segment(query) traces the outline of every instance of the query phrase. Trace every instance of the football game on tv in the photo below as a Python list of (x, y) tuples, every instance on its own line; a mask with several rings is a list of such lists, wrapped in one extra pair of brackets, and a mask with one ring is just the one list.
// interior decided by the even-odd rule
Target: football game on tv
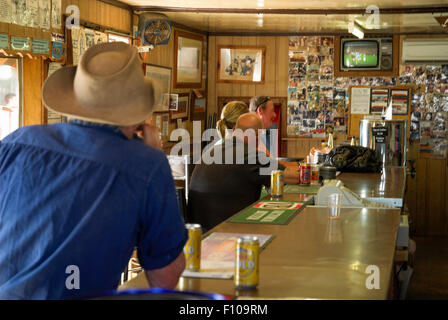
[(343, 44), (344, 60), (343, 64), (345, 68), (373, 68), (378, 66), (379, 62), (379, 46), (377, 41), (348, 41)]

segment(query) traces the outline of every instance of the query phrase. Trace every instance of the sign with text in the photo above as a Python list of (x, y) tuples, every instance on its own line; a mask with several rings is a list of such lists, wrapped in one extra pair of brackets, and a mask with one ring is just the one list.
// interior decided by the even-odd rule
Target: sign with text
[(32, 52), (37, 54), (41, 54), (48, 55), (49, 53), (49, 40), (33, 39), (32, 48)]
[(30, 49), (30, 38), (15, 37), (11, 37), (11, 48), (14, 50), (29, 51)]
[(388, 128), (386, 127), (375, 127), (373, 128), (372, 129), (372, 134), (375, 138), (375, 142), (380, 144), (385, 143), (386, 138), (388, 134)]
[(9, 49), (9, 38), (8, 34), (0, 34), (0, 49)]

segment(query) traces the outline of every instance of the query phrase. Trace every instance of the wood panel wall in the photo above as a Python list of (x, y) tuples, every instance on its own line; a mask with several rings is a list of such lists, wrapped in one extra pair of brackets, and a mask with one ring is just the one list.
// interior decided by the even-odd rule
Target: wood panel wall
[[(209, 56), (208, 85), (208, 115), (212, 114), (218, 110), (218, 97), (223, 96), (247, 96), (266, 95), (276, 97), (287, 97), (288, 87), (288, 67), (289, 63), (288, 50), (288, 37), (284, 36), (257, 36), (246, 37), (232, 36), (211, 36), (209, 39), (209, 48), (208, 52)], [(217, 63), (218, 45), (229, 45), (266, 46), (265, 83), (261, 85), (224, 83), (217, 83)]]
[(447, 160), (427, 159), (419, 157), (419, 143), (415, 142), (409, 147), (408, 158), (415, 161), (416, 175), (413, 179), (409, 174), (407, 178), (407, 187), (405, 201), (409, 209), (412, 223), (411, 227), (412, 232), (418, 236), (448, 236), (448, 175)]
[[(175, 47), (174, 40), (174, 34), (175, 30), (182, 31), (202, 36), (205, 44), (205, 48), (207, 48), (207, 37), (203, 35), (179, 28), (174, 27), (168, 44), (164, 45), (156, 46), (154, 50), (144, 55), (144, 63), (160, 66), (171, 68), (172, 73), (171, 74), (172, 79), (170, 91), (172, 94), (189, 93), (193, 88), (173, 88), (174, 66), (174, 57), (175, 59), (174, 51)], [(169, 126), (169, 136), (173, 130), (177, 129), (177, 123), (174, 121), (170, 121)], [(193, 122), (188, 117), (187, 124), (187, 130), (192, 133), (193, 126)], [(200, 88), (194, 88), (199, 89), (206, 90), (207, 83), (206, 79), (202, 79), (202, 84)], [(207, 62), (207, 52), (203, 52), (203, 57), (205, 62)], [(138, 25), (138, 19), (134, 16), (134, 24)], [(155, 124), (155, 117), (153, 117), (153, 121)]]

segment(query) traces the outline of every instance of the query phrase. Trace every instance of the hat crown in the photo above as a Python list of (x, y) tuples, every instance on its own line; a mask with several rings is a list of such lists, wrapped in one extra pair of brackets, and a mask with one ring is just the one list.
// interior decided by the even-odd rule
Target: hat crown
[(119, 42), (114, 43), (104, 43), (96, 45), (90, 48), (83, 54), (77, 67), (65, 67), (52, 74), (46, 81), (43, 90), (43, 99), (47, 108), (65, 115), (91, 121), (111, 124), (126, 125), (138, 124), (148, 118), (152, 112), (157, 84), (144, 76), (142, 62), (135, 47)]

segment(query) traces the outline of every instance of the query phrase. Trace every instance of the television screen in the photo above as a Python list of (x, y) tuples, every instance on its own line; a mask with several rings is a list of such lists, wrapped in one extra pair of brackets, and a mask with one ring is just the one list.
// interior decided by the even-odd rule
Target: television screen
[(344, 58), (343, 65), (346, 68), (374, 68), (378, 66), (379, 62), (379, 46), (377, 41), (346, 41), (343, 45)]

